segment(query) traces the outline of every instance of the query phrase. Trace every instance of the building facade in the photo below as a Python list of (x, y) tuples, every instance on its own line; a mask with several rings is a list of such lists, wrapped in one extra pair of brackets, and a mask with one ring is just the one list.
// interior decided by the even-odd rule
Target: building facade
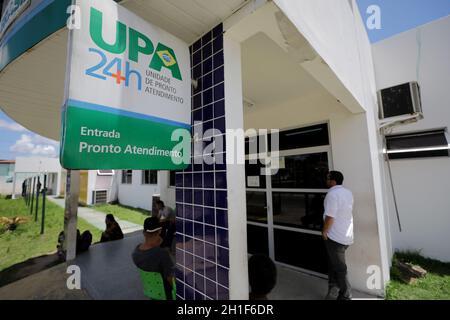
[[(288, 0), (212, 1), (200, 5), (195, 1), (158, 2), (129, 0), (120, 4), (143, 18), (182, 39), (190, 49), (192, 81), (192, 131), (201, 133), (200, 141), (206, 146), (212, 141), (223, 144), (223, 148), (213, 154), (214, 162), (201, 161), (209, 155), (194, 144), (191, 165), (184, 171), (175, 173), (120, 170), (114, 174), (98, 172), (93, 176), (88, 175), (88, 185), (100, 190), (112, 187), (108, 201), (116, 199), (123, 204), (150, 210), (152, 195), (158, 195), (177, 212), (177, 295), (179, 299), (248, 299), (247, 254), (264, 253), (281, 265), (326, 278), (325, 252), (321, 236), (322, 200), (327, 191), (323, 174), (333, 168), (345, 174), (344, 185), (354, 192), (354, 208), (355, 242), (348, 251), (349, 277), (354, 288), (373, 295), (383, 296), (394, 249), (423, 249), (423, 253), (444, 260), (449, 260), (445, 249), (449, 204), (444, 194), (448, 182), (433, 175), (448, 170), (448, 157), (420, 160), (391, 160), (391, 176), (385, 160), (385, 148), (379, 128), (377, 90), (405, 82), (417, 81), (421, 84), (424, 121), (394, 130), (394, 133), (446, 128), (450, 120), (444, 106), (449, 97), (445, 89), (448, 76), (448, 37), (437, 36), (449, 31), (447, 18), (372, 44), (366, 29), (366, 8), (356, 1), (315, 0), (293, 1)], [(71, 1), (33, 0), (18, 19), (13, 21), (0, 41), (0, 106), (9, 116), (33, 131), (57, 140), (60, 132), (60, 104), (63, 99), (67, 41), (66, 10)], [(265, 176), (260, 169), (275, 158), (279, 160), (279, 170), (274, 174)], [(392, 194), (397, 194), (397, 206), (404, 229), (397, 233)], [(270, 149), (274, 133), (279, 139), (279, 154)], [(265, 149), (251, 149), (254, 140), (265, 142)], [(203, 134), (209, 129), (217, 129), (211, 137)], [(39, 76), (46, 73), (49, 81), (41, 82)], [(392, 175), (394, 190), (389, 186)], [(27, 101), (34, 101), (32, 109)]]

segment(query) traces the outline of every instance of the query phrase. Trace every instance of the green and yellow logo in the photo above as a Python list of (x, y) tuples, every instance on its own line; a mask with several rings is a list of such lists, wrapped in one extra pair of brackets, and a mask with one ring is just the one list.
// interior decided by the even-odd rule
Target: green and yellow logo
[(123, 54), (127, 48), (127, 39), (128, 41), (128, 56), (129, 60), (139, 63), (140, 54), (147, 56), (153, 55), (148, 67), (159, 72), (164, 68), (170, 70), (172, 75), (175, 79), (182, 80), (181, 74), (175, 53), (172, 49), (159, 42), (155, 50), (152, 40), (144, 34), (130, 27), (119, 21), (116, 22), (116, 38), (113, 44), (107, 43), (103, 38), (103, 12), (91, 7), (90, 14), (90, 35), (94, 43), (100, 48), (113, 54)]
[(167, 68), (174, 65), (178, 63), (177, 62), (176, 59), (172, 56), (168, 50), (163, 50), (165, 51), (158, 51), (157, 53)]

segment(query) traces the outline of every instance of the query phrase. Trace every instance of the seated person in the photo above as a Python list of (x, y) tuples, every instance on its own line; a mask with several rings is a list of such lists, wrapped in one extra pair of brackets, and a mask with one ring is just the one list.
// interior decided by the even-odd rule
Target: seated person
[(172, 299), (171, 290), (172, 292), (172, 285), (174, 282), (174, 270), (175, 266), (167, 250), (161, 248), (162, 239), (160, 236), (162, 227), (157, 217), (149, 217), (144, 222), (144, 228), (143, 232), (144, 236), (144, 242), (136, 247), (132, 254), (132, 258), (135, 265), (140, 269), (147, 272), (157, 272), (161, 274), (164, 284), (167, 300)]
[[(90, 231), (88, 230), (84, 231), (82, 235), (79, 229), (77, 229), (76, 251), (77, 255), (78, 254), (82, 252), (87, 251), (92, 243), (92, 235)], [(61, 231), (58, 236), (57, 252), (58, 256), (61, 260), (65, 260), (65, 257), (66, 253), (63, 247), (65, 239), (65, 235), (64, 231)]]
[(84, 231), (80, 236), (80, 232), (81, 231), (77, 230), (77, 243), (76, 252), (77, 254), (82, 252), (87, 251), (92, 243), (92, 235), (89, 230)]
[(276, 267), (273, 261), (268, 257), (264, 255), (257, 254), (250, 257), (248, 265), (249, 278), (249, 282), (251, 289), (250, 296), (250, 300), (267, 300), (267, 294), (269, 294), (275, 286), (277, 277), (277, 272)]
[(115, 240), (123, 239), (124, 236), (122, 231), (119, 225), (112, 214), (107, 214), (105, 219), (106, 229), (103, 233), (102, 233), (100, 242), (114, 241)]

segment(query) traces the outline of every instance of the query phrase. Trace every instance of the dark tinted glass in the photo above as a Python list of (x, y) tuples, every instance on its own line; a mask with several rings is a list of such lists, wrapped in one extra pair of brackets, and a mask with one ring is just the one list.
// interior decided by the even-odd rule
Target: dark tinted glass
[(266, 137), (263, 135), (259, 136), (246, 137), (245, 140), (245, 153), (246, 155), (250, 154), (254, 154), (266, 152), (268, 151), (268, 149), (266, 145)]
[(169, 186), (175, 186), (176, 184), (176, 171), (170, 171)]
[(285, 159), (280, 158), (280, 168), (277, 173), (278, 174), (272, 176), (272, 188), (297, 188), (320, 189), (326, 188), (326, 176), (329, 169), (328, 164), (328, 155), (326, 152), (320, 153), (300, 155), (282, 157)]
[[(321, 124), (297, 129), (282, 131), (274, 135), (279, 135), (279, 150), (286, 150), (319, 146), (329, 145), (328, 124)], [(268, 136), (269, 150), (272, 150), (272, 134)]]
[(323, 226), (323, 215), (324, 211), (323, 202), (325, 197), (325, 193), (289, 193), (275, 192), (272, 194), (273, 198), (273, 214), (274, 224), (279, 225), (308, 229), (320, 231)]
[(247, 220), (251, 221), (263, 223), (267, 223), (267, 201), (265, 192), (247, 192), (246, 196), (247, 214)]
[(157, 171), (155, 170), (146, 170), (142, 171), (142, 184), (157, 184)]
[(284, 263), (320, 273), (327, 274), (327, 261), (325, 248), (323, 240), (320, 235), (314, 235), (290, 231), (275, 229), (274, 234), (275, 260)]
[[(433, 131), (409, 134), (386, 136), (387, 150), (392, 151), (406, 149), (412, 149), (442, 147), (448, 147), (448, 142), (444, 130)], [(389, 158), (392, 159), (421, 158), (426, 157), (434, 157), (449, 156), (449, 152), (448, 148), (443, 150), (438, 150), (416, 151), (411, 152), (389, 153)]]
[[(265, 175), (261, 175), (261, 169), (265, 167), (258, 161), (257, 159), (255, 164), (250, 164), (250, 160), (246, 160), (245, 170), (246, 172), (246, 187), (249, 188), (265, 188), (266, 186), (266, 177)], [(259, 179), (259, 185), (256, 183)]]
[(247, 239), (248, 253), (253, 254), (263, 254), (267, 256), (269, 255), (268, 242), (268, 228), (264, 227), (247, 224)]

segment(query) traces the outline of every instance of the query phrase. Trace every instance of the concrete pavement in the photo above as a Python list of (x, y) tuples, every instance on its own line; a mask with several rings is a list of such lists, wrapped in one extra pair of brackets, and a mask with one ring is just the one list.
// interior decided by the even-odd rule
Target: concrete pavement
[[(106, 226), (105, 225), (105, 220), (106, 214), (91, 208), (85, 207), (78, 207), (78, 217), (82, 218), (92, 225), (101, 230), (105, 230)], [(122, 220), (116, 218), (116, 220), (119, 224), (124, 234), (131, 233), (143, 229), (143, 227), (134, 223), (128, 221)], [(63, 208), (65, 207), (65, 199), (61, 199), (53, 197), (46, 198), (59, 206)]]

